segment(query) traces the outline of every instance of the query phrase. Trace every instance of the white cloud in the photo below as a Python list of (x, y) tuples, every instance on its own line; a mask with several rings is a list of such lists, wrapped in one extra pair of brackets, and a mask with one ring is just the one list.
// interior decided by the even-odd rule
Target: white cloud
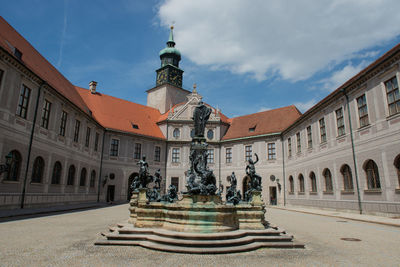
[(336, 89), (343, 84), (348, 80), (358, 73), (368, 65), (367, 61), (362, 61), (361, 63), (356, 66), (354, 66), (350, 63), (344, 67), (342, 69), (335, 72), (328, 78), (321, 81), (319, 82), (323, 84), (323, 88), (329, 91), (332, 91)]
[(306, 102), (299, 102), (293, 104), (303, 113), (315, 105), (318, 101), (316, 99), (312, 99)]
[(175, 21), (175, 39), (177, 46), (185, 56), (197, 64), (208, 66), (214, 69), (226, 69), (234, 73), (248, 74), (258, 80), (264, 80), (273, 75), (279, 74), (283, 79), (294, 81), (307, 79), (320, 70), (330, 65), (335, 65), (352, 58), (360, 56), (359, 50), (368, 53), (367, 49), (391, 39), (400, 34), (400, 17), (398, 13), (400, 6), (400, 0), (308, 0), (298, 1), (276, 0), (267, 1), (263, 0), (201, 0), (169, 0), (160, 4), (158, 15), (162, 25), (166, 26)]
[(259, 112), (261, 112), (271, 110), (271, 108), (267, 107), (260, 107), (258, 111)]

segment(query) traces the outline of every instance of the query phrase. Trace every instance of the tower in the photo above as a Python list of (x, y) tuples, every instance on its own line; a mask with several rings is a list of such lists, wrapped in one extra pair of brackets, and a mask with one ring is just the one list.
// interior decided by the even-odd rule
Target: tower
[(159, 55), (161, 62), (161, 67), (155, 71), (157, 72), (156, 80), (156, 85), (154, 88), (147, 90), (147, 106), (157, 108), (162, 114), (168, 111), (173, 105), (186, 101), (186, 96), (191, 93), (191, 92), (182, 88), (183, 71), (179, 67), (179, 63), (181, 59), (181, 55), (178, 49), (175, 48), (175, 43), (173, 35), (173, 27), (171, 27), (168, 41), (166, 47), (160, 51)]
[(179, 67), (179, 62), (181, 59), (181, 55), (178, 49), (175, 48), (175, 44), (173, 36), (173, 27), (171, 25), (169, 38), (167, 42), (167, 47), (161, 50), (159, 54), (161, 62), (161, 67), (156, 71), (157, 73), (156, 86), (166, 83), (168, 83), (181, 88), (182, 86), (182, 77), (183, 71)]

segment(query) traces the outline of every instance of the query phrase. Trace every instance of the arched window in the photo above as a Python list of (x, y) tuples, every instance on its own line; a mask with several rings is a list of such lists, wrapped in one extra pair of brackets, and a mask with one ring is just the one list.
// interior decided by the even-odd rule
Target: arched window
[(300, 173), (298, 177), (299, 183), (299, 192), (305, 192), (304, 179), (303, 175), (301, 174)]
[(173, 132), (173, 137), (175, 138), (179, 138), (180, 136), (180, 130), (177, 128), (175, 128)]
[(330, 171), (327, 167), (325, 170), (324, 168), (323, 174), (325, 182), (325, 191), (327, 192), (331, 192), (333, 191), (332, 176)]
[(317, 188), (316, 177), (314, 172), (311, 172), (309, 176), (310, 180), (310, 186), (311, 192), (317, 192)]
[(366, 173), (366, 176), (368, 189), (379, 189), (381, 188), (379, 174), (378, 168), (376, 164), (373, 160), (368, 160), (364, 165), (364, 169)]
[(31, 182), (34, 183), (41, 183), (42, 181), (44, 170), (44, 162), (43, 158), (39, 156), (34, 160), (32, 173)]
[(8, 174), (7, 173), (6, 180), (14, 181), (18, 181), (19, 179), (20, 172), (22, 159), (21, 154), (16, 150), (14, 150), (10, 152), (12, 156), (12, 159)]
[(90, 180), (90, 187), (95, 187), (96, 172), (95, 170), (92, 170)]
[(86, 178), (87, 172), (86, 168), (82, 168), (80, 177), (80, 181), (79, 185), (81, 186), (85, 186), (86, 184)]
[(68, 185), (72, 185), (74, 184), (75, 176), (75, 167), (74, 165), (70, 165), (68, 172), (67, 186)]
[(53, 168), (51, 184), (60, 184), (61, 180), (61, 176), (62, 166), (60, 162), (58, 161), (56, 162), (55, 163)]
[(294, 181), (292, 176), (289, 176), (289, 192), (292, 193), (294, 192)]
[(353, 191), (354, 187), (353, 186), (353, 182), (352, 175), (350, 167), (346, 164), (341, 167), (340, 171), (343, 177), (343, 182), (344, 190)]
[(396, 168), (398, 180), (398, 185), (400, 189), (400, 153), (395, 159), (394, 164), (395, 168)]

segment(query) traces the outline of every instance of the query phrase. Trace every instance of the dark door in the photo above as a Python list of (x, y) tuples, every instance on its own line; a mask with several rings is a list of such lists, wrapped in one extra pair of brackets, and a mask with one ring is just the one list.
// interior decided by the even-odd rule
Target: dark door
[(113, 185), (108, 185), (107, 190), (107, 202), (113, 202), (114, 200), (115, 186)]
[(277, 190), (275, 186), (271, 187), (269, 187), (270, 199), (270, 205), (277, 205)]

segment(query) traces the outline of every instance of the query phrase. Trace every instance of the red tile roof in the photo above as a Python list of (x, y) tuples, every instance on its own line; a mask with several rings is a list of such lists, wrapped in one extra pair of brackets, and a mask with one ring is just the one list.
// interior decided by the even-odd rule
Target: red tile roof
[(13, 47), (17, 48), (18, 50), (22, 52), (22, 63), (28, 68), (62, 95), (78, 107), (89, 115), (89, 111), (84, 102), (71, 83), (54, 67), (25, 39), (11, 26), (0, 15), (0, 46), (12, 55), (14, 55), (14, 51)]
[(237, 117), (231, 119), (231, 125), (222, 140), (227, 140), (246, 137), (256, 136), (265, 134), (276, 133), (280, 133), (288, 127), (301, 116), (301, 112), (293, 105), (289, 106), (243, 116)]
[[(142, 105), (107, 95), (98, 93), (93, 94), (87, 89), (76, 87), (76, 89), (89, 107), (92, 112), (92, 115), (103, 127), (124, 132), (132, 133), (161, 139), (166, 139), (156, 123), (161, 115), (158, 109)], [(134, 129), (133, 124), (138, 126), (138, 129)]]

